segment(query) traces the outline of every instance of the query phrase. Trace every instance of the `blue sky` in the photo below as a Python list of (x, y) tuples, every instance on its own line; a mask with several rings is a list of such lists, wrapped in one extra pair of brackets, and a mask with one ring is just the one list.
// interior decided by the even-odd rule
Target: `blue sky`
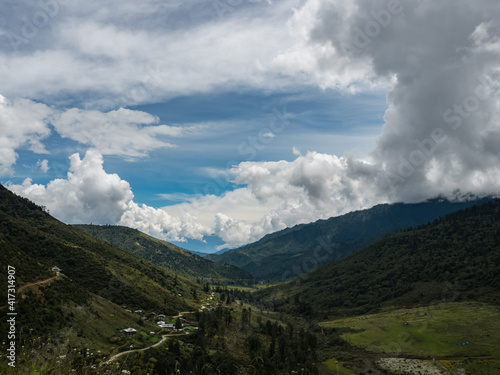
[[(373, 148), (376, 136), (381, 132), (386, 105), (384, 92), (374, 92), (352, 95), (346, 95), (330, 90), (307, 88), (301, 92), (266, 95), (260, 93), (222, 92), (179, 97), (166, 102), (134, 106), (129, 109), (150, 113), (158, 117), (161, 123), (179, 126), (197, 123), (211, 123), (206, 131), (185, 139), (175, 148), (160, 149), (153, 152), (146, 158), (128, 161), (120, 157), (106, 156), (104, 160), (107, 173), (117, 173), (122, 179), (131, 182), (134, 201), (155, 207), (171, 206), (186, 201), (203, 190), (214, 179), (207, 169), (221, 169), (246, 161), (282, 160), (293, 161), (296, 157), (293, 152), (294, 147), (304, 153), (312, 150), (323, 153), (342, 154), (347, 151), (363, 157)], [(45, 185), (55, 178), (65, 178), (70, 165), (69, 156), (76, 152), (84, 154), (87, 148), (78, 142), (61, 137), (56, 130), (44, 142), (50, 150), (49, 164), (51, 168), (45, 173), (36, 166), (37, 162), (44, 158), (24, 147), (18, 148), (19, 158), (24, 163), (16, 165), (15, 174), (3, 181), (21, 185), (26, 178), (33, 178), (33, 183)], [(286, 115), (290, 122), (284, 130), (264, 143), (258, 137), (260, 130), (272, 127), (271, 122), (278, 119), (276, 112)], [(216, 236), (205, 236), (205, 242), (190, 239), (185, 242), (174, 241), (177, 245), (200, 251), (212, 250), (224, 243)], [(228, 178), (217, 179), (218, 196), (238, 186)]]
[(481, 0), (471, 5), (466, 0), (436, 2), (319, 0), (158, 2), (45, 0), (37, 3), (22, 0), (2, 2), (0, 13), (0, 181), (11, 190), (49, 208), (53, 215), (66, 223), (107, 223), (131, 226), (184, 247), (208, 252), (244, 245), (276, 230), (341, 214), (385, 202), (416, 202), (440, 195), (459, 199), (464, 194), (498, 194), (499, 129), (498, 76), (500, 46), (499, 4), (492, 0)]

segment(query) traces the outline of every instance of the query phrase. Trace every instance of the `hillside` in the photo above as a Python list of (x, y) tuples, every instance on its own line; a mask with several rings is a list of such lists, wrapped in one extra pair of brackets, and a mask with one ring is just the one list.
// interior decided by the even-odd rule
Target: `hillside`
[(230, 283), (239, 283), (253, 280), (252, 275), (235, 266), (231, 265), (221, 264), (210, 261), (172, 244), (149, 236), (135, 229), (119, 226), (75, 225), (75, 227), (91, 235), (129, 252), (139, 257), (166, 268), (171, 271), (192, 279), (197, 280), (209, 279), (215, 281), (224, 281)]
[[(7, 264), (16, 268), (16, 311), (19, 317), (16, 327), (17, 369), (9, 368), (6, 356), (0, 360), (0, 374), (121, 374), (125, 373), (162, 375), (168, 373), (267, 375), (298, 373), (313, 375), (344, 374), (387, 374), (386, 369), (407, 366), (408, 361), (420, 361), (414, 366), (420, 368), (429, 356), (440, 354), (436, 365), (460, 366), (475, 374), (488, 374), (495, 368), (498, 357), (498, 336), (494, 331), (499, 314), (497, 306), (485, 305), (481, 301), (500, 304), (498, 269), (500, 265), (500, 201), (457, 213), (428, 225), (388, 237), (344, 259), (321, 268), (288, 284), (252, 293), (246, 288), (218, 286), (205, 293), (196, 283), (56, 220), (30, 201), (18, 197), (0, 186), (0, 261), (5, 273)], [(166, 322), (177, 324), (177, 313), (184, 332), (172, 333), (161, 328), (152, 320), (142, 320), (152, 311), (166, 314)], [(473, 335), (478, 344), (470, 349), (475, 359), (457, 352), (456, 341)], [(379, 310), (382, 314), (316, 324), (317, 320)], [(394, 332), (407, 334), (419, 341), (406, 340), (396, 351), (391, 351)], [(402, 307), (429, 304), (433, 308), (393, 310), (391, 306)], [(0, 313), (6, 315), (6, 294), (0, 296)], [(126, 326), (136, 329), (137, 333), (130, 336), (121, 332)], [(7, 319), (0, 320), (0, 332), (8, 331)], [(408, 330), (401, 322), (411, 318), (415, 326)], [(55, 265), (63, 269), (58, 277), (50, 269)], [(141, 308), (147, 314), (135, 314), (127, 310)], [(423, 335), (418, 330), (423, 321), (428, 326)], [(1, 341), (0, 348), (6, 353), (8, 343)], [(443, 300), (448, 302), (444, 308), (434, 302)], [(476, 300), (480, 302), (462, 304), (462, 300)], [(124, 354), (110, 362), (116, 353)], [(469, 330), (470, 322), (478, 329)], [(397, 359), (386, 357), (393, 352)]]
[(258, 292), (256, 296), (274, 309), (310, 316), (326, 318), (330, 316), (357, 315), (377, 311), (384, 307), (401, 306), (420, 306), (441, 301), (481, 301), (500, 305), (500, 201), (496, 200), (452, 214), (427, 225), (395, 234), (377, 242), (346, 258), (322, 267), (290, 283)]
[[(0, 374), (90, 374), (158, 374), (187, 373), (212, 375), (219, 374), (283, 374), (305, 368), (307, 374), (317, 373), (314, 334), (306, 334), (297, 327), (281, 322), (252, 308), (249, 294), (235, 289), (229, 291), (226, 287), (203, 291), (200, 285), (94, 237), (74, 227), (59, 222), (34, 203), (15, 195), (0, 185), (0, 263), (5, 276), (8, 268), (15, 269), (15, 304), (7, 302), (7, 293), (2, 293), (0, 300), (0, 313), (5, 317), (10, 306), (16, 311), (15, 344), (5, 340), (0, 341), (0, 349), (5, 353), (14, 351), (8, 345), (14, 345), (16, 356), (15, 369), (5, 355), (0, 358)], [(183, 327), (182, 333), (159, 325), (154, 320), (160, 320)], [(1, 319), (0, 331), (5, 339), (11, 327), (6, 319)], [(279, 340), (287, 345), (280, 344), (280, 351), (267, 349), (274, 346)], [(63, 270), (57, 275), (51, 269), (56, 265)], [(125, 328), (132, 328), (137, 331), (126, 332)]]
[[(117, 305), (125, 305), (132, 310), (138, 309), (173, 314), (192, 308), (196, 304), (192, 301), (198, 295), (203, 295), (200, 285), (97, 239), (73, 227), (62, 223), (48, 215), (44, 210), (28, 200), (18, 197), (0, 185), (0, 262), (5, 276), (7, 265), (14, 267), (18, 292), (17, 306), (23, 318), (19, 323), (18, 329), (32, 332), (24, 338), (39, 336), (45, 338), (49, 336), (63, 340), (80, 334), (79, 338), (93, 326), (89, 320), (103, 323), (109, 315), (103, 313), (119, 309), (121, 314), (112, 313), (117, 317), (115, 323), (107, 326), (113, 327), (122, 323), (135, 324), (138, 318), (137, 314), (131, 314), (125, 319), (123, 309)], [(38, 285), (35, 281), (46, 280), (55, 275), (51, 270), (55, 265), (62, 269), (61, 275), (52, 281)], [(7, 294), (0, 295), (0, 311), (7, 306)], [(63, 327), (71, 330), (73, 334), (65, 333)], [(81, 317), (91, 313), (87, 320)], [(2, 332), (6, 323), (2, 321)], [(97, 341), (91, 345), (101, 345)]]
[(267, 235), (255, 243), (221, 254), (212, 254), (205, 257), (216, 262), (235, 265), (251, 273), (256, 279), (275, 281), (291, 279), (322, 265), (344, 257), (388, 235), (407, 228), (422, 225), (453, 212), (487, 201), (487, 199), (462, 202), (454, 202), (436, 199), (416, 204), (382, 204), (366, 210), (353, 212), (326, 220), (320, 220), (313, 223), (300, 225)]

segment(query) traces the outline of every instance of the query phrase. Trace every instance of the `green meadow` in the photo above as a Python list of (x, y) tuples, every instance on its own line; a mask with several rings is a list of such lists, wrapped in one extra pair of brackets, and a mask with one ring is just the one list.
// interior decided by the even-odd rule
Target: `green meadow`
[(334, 374), (339, 375), (354, 375), (356, 374), (349, 369), (343, 366), (344, 363), (338, 361), (334, 358), (328, 360), (323, 362), (324, 366), (325, 364), (329, 370), (333, 371)]
[(379, 353), (423, 356), (465, 358), (480, 357), (486, 359), (500, 359), (500, 309), (496, 306), (479, 303), (449, 303), (425, 307), (388, 311), (376, 314), (359, 316), (320, 323), (325, 327), (348, 328), (349, 331), (342, 336), (351, 344), (375, 353)]

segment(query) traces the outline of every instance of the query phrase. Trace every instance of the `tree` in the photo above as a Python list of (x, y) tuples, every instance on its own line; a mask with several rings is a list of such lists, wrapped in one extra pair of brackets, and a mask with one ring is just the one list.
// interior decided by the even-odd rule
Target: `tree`
[(177, 316), (175, 323), (175, 328), (177, 329), (181, 329), (182, 327), (182, 323), (179, 316), (178, 318)]
[(243, 308), (242, 311), (242, 315), (241, 319), (242, 329), (246, 326), (248, 325), (249, 321), (249, 314), (246, 308)]
[(207, 282), (206, 282), (203, 288), (203, 291), (206, 293), (208, 293), (210, 289), (209, 283)]

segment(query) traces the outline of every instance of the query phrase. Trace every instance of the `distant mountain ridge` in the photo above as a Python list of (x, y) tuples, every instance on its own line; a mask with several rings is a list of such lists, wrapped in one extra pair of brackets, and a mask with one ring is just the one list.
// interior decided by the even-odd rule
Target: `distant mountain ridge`
[(189, 249), (184, 249), (187, 251), (193, 254), (197, 255), (201, 257), (204, 257), (209, 254), (209, 253), (197, 251)]
[(100, 225), (75, 225), (75, 227), (95, 237), (105, 241), (115, 246), (170, 270), (193, 280), (206, 279), (229, 282), (253, 281), (253, 275), (233, 265), (219, 264), (199, 256), (168, 242), (157, 239), (150, 236), (135, 229), (121, 226)]
[(473, 300), (500, 305), (500, 199), (453, 213), (424, 226), (391, 235), (345, 258), (321, 267), (299, 279), (283, 285), (257, 292), (255, 296), (271, 309), (321, 318), (356, 315), (378, 311), (382, 308), (422, 306), (438, 302), (469, 301)]
[(293, 278), (334, 260), (340, 259), (388, 235), (407, 228), (424, 224), (456, 211), (491, 200), (493, 198), (484, 198), (462, 202), (453, 202), (442, 199), (435, 199), (420, 203), (410, 204), (399, 203), (395, 204), (381, 204), (365, 210), (352, 212), (341, 216), (306, 224), (302, 224), (267, 235), (257, 242), (220, 254), (209, 254), (205, 258), (217, 262), (235, 265), (249, 272), (258, 280), (281, 281)]

